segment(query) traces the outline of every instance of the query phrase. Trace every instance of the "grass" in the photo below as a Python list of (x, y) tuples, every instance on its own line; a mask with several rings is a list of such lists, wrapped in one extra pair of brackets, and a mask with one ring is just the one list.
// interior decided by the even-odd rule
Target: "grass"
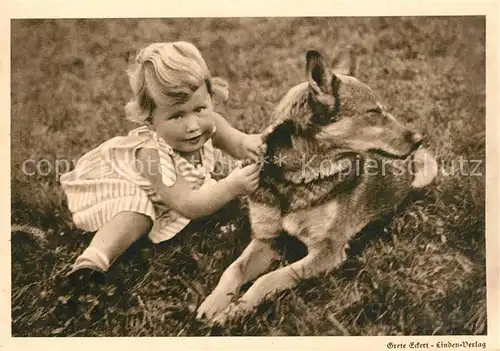
[[(453, 335), (486, 333), (485, 208), (485, 20), (481, 17), (371, 18), (293, 18), (161, 19), (12, 20), (12, 124), (11, 128), (12, 248), (12, 336), (162, 336), (213, 335)], [(256, 133), (266, 127), (273, 108), (287, 90), (304, 79), (304, 57), (307, 49), (319, 49), (332, 58), (338, 48), (350, 47), (358, 53), (360, 68), (358, 77), (377, 92), (393, 114), (405, 122), (426, 130), (428, 146), (436, 155), (441, 166), (440, 177), (422, 194), (417, 194), (392, 218), (372, 224), (353, 240), (347, 262), (333, 274), (301, 282), (298, 287), (262, 305), (254, 315), (224, 328), (210, 328), (194, 320), (196, 307), (215, 285), (224, 269), (240, 254), (249, 239), (249, 222), (244, 202), (238, 201), (206, 221), (195, 222), (169, 242), (155, 246), (146, 240), (138, 242), (108, 271), (118, 292), (108, 298), (103, 317), (90, 324), (82, 315), (65, 316), (55, 311), (58, 295), (53, 288), (92, 237), (73, 227), (57, 177), (84, 153), (112, 136), (124, 134), (134, 126), (124, 121), (123, 106), (131, 97), (124, 71), (130, 54), (152, 41), (171, 41), (182, 39), (198, 45), (213, 75), (225, 77), (230, 83), (230, 99), (218, 108), (237, 129)], [(304, 248), (285, 237), (281, 246), (286, 255), (281, 264), (297, 258)], [(30, 176), (34, 164), (25, 164), (26, 159), (37, 161), (41, 168)], [(459, 168), (459, 159), (472, 160)]]

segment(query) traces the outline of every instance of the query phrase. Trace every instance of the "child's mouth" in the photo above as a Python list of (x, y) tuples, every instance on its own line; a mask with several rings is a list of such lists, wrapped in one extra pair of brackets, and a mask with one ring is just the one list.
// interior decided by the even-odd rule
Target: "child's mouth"
[(197, 144), (200, 140), (202, 135), (198, 135), (198, 136), (187, 139), (185, 139), (186, 142), (192, 144)]

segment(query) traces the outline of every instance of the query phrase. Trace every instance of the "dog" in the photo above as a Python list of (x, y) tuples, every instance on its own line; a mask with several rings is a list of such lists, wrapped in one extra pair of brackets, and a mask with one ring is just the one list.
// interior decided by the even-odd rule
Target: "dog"
[[(259, 189), (249, 197), (249, 212), (253, 238), (239, 258), (226, 269), (214, 291), (202, 302), (197, 311), (197, 318), (215, 324), (221, 324), (250, 313), (266, 299), (282, 291), (292, 288), (301, 280), (328, 273), (338, 267), (346, 258), (345, 249), (353, 236), (378, 217), (391, 211), (407, 197), (413, 189), (421, 188), (431, 183), (437, 174), (437, 162), (429, 151), (421, 146), (423, 139), (422, 134), (403, 125), (391, 115), (369, 87), (352, 76), (328, 68), (320, 52), (310, 50), (306, 55), (307, 80), (289, 90), (275, 109), (273, 120), (262, 134), (263, 141), (268, 145), (262, 164)], [(307, 255), (296, 262), (264, 274), (279, 257), (271, 244), (282, 230), (302, 241), (307, 246)], [(243, 284), (256, 279), (252, 285), (237, 302), (232, 300)]]

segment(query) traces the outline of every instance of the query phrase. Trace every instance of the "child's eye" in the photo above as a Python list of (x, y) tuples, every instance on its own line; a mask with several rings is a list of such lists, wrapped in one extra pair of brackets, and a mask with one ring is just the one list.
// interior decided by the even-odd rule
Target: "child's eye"
[(178, 113), (173, 115), (172, 115), (168, 118), (171, 119), (176, 120), (182, 118), (182, 114)]
[(205, 108), (206, 110), (206, 106), (201, 106), (197, 107), (194, 111), (195, 113), (199, 113), (203, 111)]

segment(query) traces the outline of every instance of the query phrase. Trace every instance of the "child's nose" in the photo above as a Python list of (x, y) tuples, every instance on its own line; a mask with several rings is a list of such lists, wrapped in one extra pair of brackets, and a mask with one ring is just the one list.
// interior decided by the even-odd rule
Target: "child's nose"
[(199, 128), (198, 117), (194, 115), (190, 115), (186, 120), (186, 130), (189, 132), (193, 132), (198, 130)]

